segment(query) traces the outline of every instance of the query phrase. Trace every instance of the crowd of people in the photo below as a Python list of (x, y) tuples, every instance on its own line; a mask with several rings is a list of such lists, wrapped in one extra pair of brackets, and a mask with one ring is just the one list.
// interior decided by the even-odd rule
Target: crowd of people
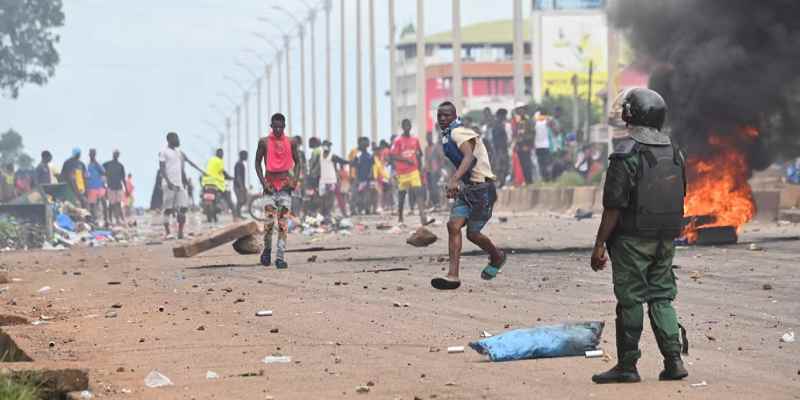
[(80, 148), (74, 148), (69, 158), (59, 167), (54, 163), (52, 154), (48, 150), (42, 151), (40, 161), (34, 168), (15, 170), (13, 162), (3, 166), (0, 182), (0, 203), (10, 202), (19, 196), (23, 196), (46, 185), (63, 184), (67, 186), (66, 196), (77, 205), (89, 210), (94, 220), (107, 227), (116, 224), (124, 225), (133, 205), (134, 185), (132, 175), (126, 171), (120, 160), (120, 150), (114, 150), (111, 159), (103, 163), (98, 162), (98, 154), (96, 149), (89, 149), (89, 165), (82, 161)]
[[(356, 146), (345, 155), (334, 154), (331, 141), (311, 137), (308, 142), (308, 155), (303, 149), (303, 138), (286, 134), (287, 145), (297, 161), (297, 185), (287, 198), (288, 209), (295, 217), (322, 215), (325, 221), (330, 221), (336, 209), (341, 216), (390, 213), (396, 214), (399, 223), (405, 223), (405, 216), (416, 214), (423, 225), (428, 224), (427, 214), (445, 207), (444, 184), (455, 169), (445, 159), (441, 144), (441, 129), (436, 125), (436, 132), (427, 132), (424, 145), (407, 118), (400, 123), (400, 132), (385, 140), (374, 142), (367, 137), (358, 137)], [(510, 117), (507, 109), (501, 108), (494, 112), (488, 108), (484, 109), (478, 122), (466, 116), (462, 121), (463, 127), (477, 134), (486, 149), (493, 169), (497, 176), (496, 184), (500, 188), (507, 185), (522, 186), (538, 182), (554, 182), (566, 172), (572, 171), (585, 183), (593, 183), (605, 168), (603, 153), (593, 145), (579, 145), (576, 134), (562, 129), (560, 109), (556, 108), (552, 114), (542, 107), (531, 113), (527, 104), (517, 105)], [(200, 191), (190, 180), (186, 180), (186, 208), (201, 204), (204, 188), (211, 188), (221, 195), (222, 207), (230, 210), (236, 220), (244, 217), (242, 210), (252, 197), (253, 185), (247, 184), (248, 151), (240, 150), (232, 176), (225, 168), (223, 149), (217, 149), (203, 170), (182, 155), (185, 160), (201, 173)], [(161, 173), (154, 192), (160, 197), (151, 207), (165, 210), (163, 190), (166, 176)], [(170, 161), (173, 151), (163, 150), (160, 159), (161, 163)], [(176, 172), (173, 180), (186, 179)]]

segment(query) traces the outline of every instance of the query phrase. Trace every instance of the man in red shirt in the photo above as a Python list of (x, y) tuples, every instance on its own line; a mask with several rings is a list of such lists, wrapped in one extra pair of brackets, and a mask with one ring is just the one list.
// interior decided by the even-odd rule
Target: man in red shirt
[(272, 234), (277, 216), (278, 230), (276, 248), (276, 260), (275, 264), (278, 269), (286, 269), (288, 265), (284, 258), (288, 229), (288, 221), (287, 216), (292, 199), (291, 193), (295, 189), (301, 166), (299, 159), (298, 149), (284, 133), (285, 125), (285, 117), (278, 112), (271, 117), (271, 133), (259, 141), (255, 159), (255, 167), (257, 176), (262, 186), (266, 201), (265, 212), (265, 222), (264, 249), (260, 258), (261, 265), (271, 266), (271, 254)]
[(428, 221), (425, 215), (424, 195), (422, 191), (422, 182), (420, 171), (423, 155), (418, 138), (410, 135), (411, 127), (411, 121), (405, 118), (401, 123), (401, 127), (403, 131), (402, 135), (396, 138), (392, 146), (390, 153), (390, 160), (393, 162), (397, 177), (399, 194), (398, 203), (398, 210), (399, 222), (403, 224), (404, 218), (403, 213), (406, 194), (408, 191), (410, 197), (409, 202), (415, 202), (418, 204), (421, 224), (425, 225)]

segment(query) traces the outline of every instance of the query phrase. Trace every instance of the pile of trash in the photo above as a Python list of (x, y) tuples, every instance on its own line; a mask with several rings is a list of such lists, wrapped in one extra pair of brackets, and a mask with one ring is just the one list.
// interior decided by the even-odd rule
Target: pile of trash
[(48, 236), (44, 226), (23, 221), (17, 221), (13, 216), (0, 216), (0, 249), (5, 251), (34, 248), (41, 248), (46, 241)]
[(315, 216), (306, 216), (301, 219), (290, 219), (289, 230), (299, 229), (302, 235), (307, 236), (314, 236), (322, 234), (337, 233), (345, 235), (349, 235), (355, 227), (352, 221), (348, 218), (337, 217), (333, 219), (324, 217), (320, 213)]
[(106, 229), (94, 220), (89, 211), (75, 206), (68, 202), (57, 202), (53, 204), (55, 217), (53, 222), (54, 232), (52, 239), (44, 244), (43, 249), (61, 249), (82, 246), (95, 247), (114, 242), (126, 244), (133, 236), (129, 230), (124, 227), (116, 226)]

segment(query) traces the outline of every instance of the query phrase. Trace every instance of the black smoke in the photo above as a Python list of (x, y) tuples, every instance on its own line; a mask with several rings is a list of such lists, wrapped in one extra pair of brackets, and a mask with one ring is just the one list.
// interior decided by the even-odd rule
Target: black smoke
[(692, 153), (703, 152), (708, 134), (712, 132), (722, 135), (734, 134), (742, 124), (757, 127), (761, 133), (757, 142), (747, 148), (753, 168), (764, 169), (777, 158), (800, 156), (800, 0), (617, 0), (609, 10), (609, 17), (613, 24), (623, 31), (639, 59), (654, 65), (649, 86), (661, 93), (669, 105), (669, 122), (674, 138)]

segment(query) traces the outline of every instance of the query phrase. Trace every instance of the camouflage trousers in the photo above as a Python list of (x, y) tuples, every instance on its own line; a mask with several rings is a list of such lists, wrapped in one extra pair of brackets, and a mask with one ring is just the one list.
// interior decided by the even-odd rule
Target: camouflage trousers
[(289, 207), (291, 204), (291, 194), (286, 191), (279, 191), (267, 196), (266, 195), (264, 235), (263, 239), (265, 251), (271, 251), (272, 247), (272, 238), (275, 224), (277, 224), (276, 260), (284, 260), (284, 256), (288, 232), (288, 219)]

